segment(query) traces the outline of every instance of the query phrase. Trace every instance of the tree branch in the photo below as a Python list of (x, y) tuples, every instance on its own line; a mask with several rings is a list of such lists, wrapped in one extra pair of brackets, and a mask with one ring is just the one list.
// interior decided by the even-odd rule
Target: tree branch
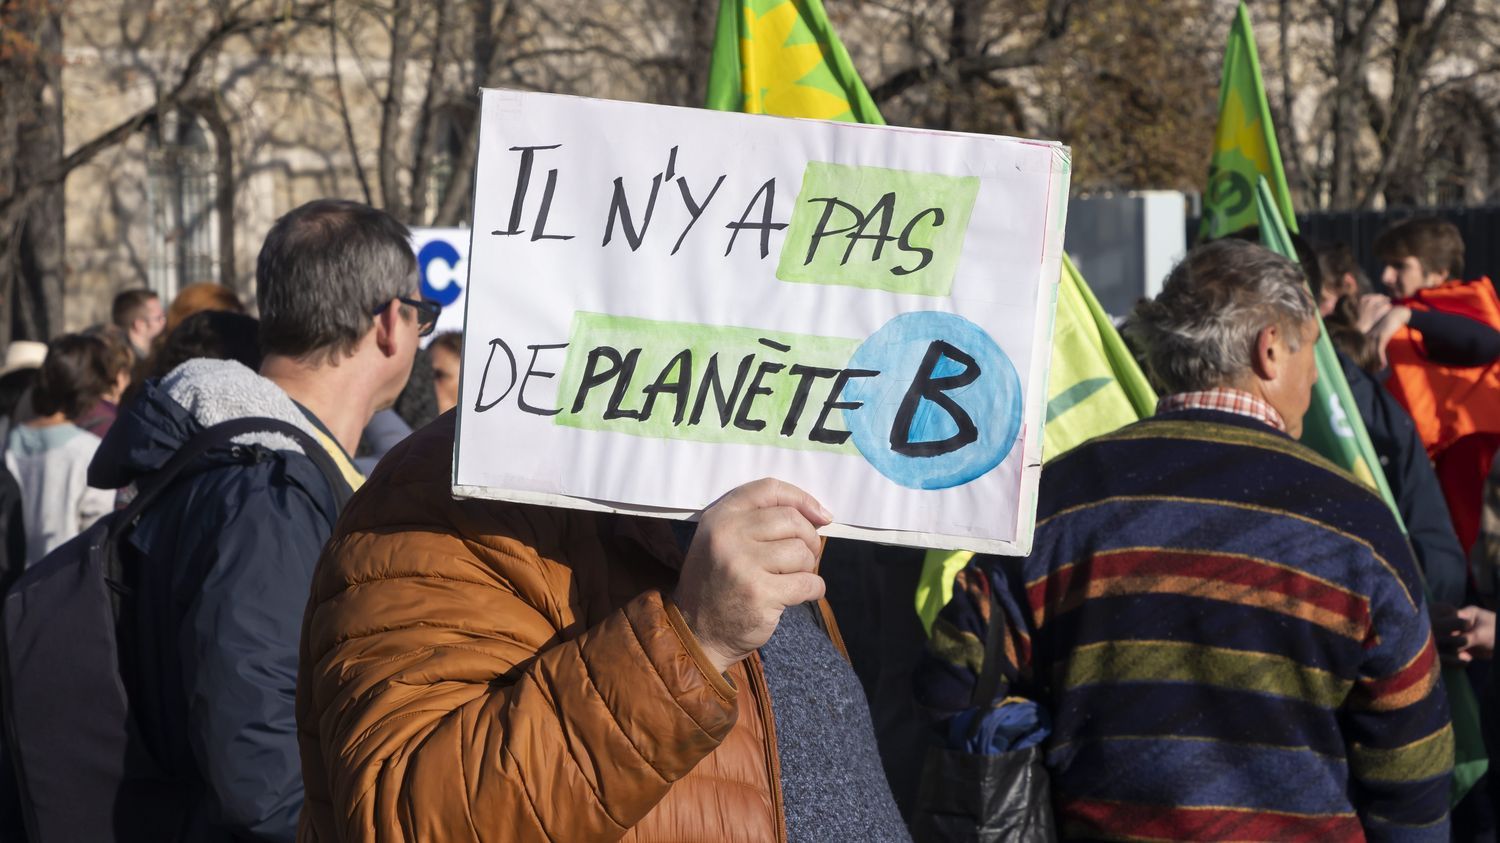
[(329, 20), (300, 10), (272, 18), (226, 20), (210, 31), (189, 56), (175, 84), (153, 104), (135, 113), (105, 132), (86, 142), (52, 166), (47, 168), (10, 196), (0, 199), (0, 231), (11, 231), (20, 212), (46, 190), (63, 182), (71, 172), (90, 162), (101, 153), (123, 142), (154, 118), (181, 104), (190, 97), (193, 86), (207, 61), (231, 38), (290, 23), (301, 23), (319, 26), (330, 25)]
[(871, 89), (870, 94), (877, 104), (886, 102), (910, 89), (921, 85), (949, 69), (961, 81), (967, 81), (996, 72), (1040, 65), (1056, 42), (1051, 39), (1042, 39), (1024, 47), (993, 54), (975, 56), (949, 61), (939, 59), (903, 69)]

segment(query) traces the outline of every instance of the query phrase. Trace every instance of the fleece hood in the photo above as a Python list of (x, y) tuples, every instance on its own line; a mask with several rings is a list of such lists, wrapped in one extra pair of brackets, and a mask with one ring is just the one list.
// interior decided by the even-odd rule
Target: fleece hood
[[(261, 417), (288, 422), (315, 436), (317, 431), (288, 395), (273, 383), (238, 362), (229, 360), (196, 359), (185, 362), (158, 381), (146, 381), (139, 396), (122, 410), (103, 441), (89, 469), (89, 484), (98, 488), (121, 488), (159, 469), (189, 440), (208, 427), (238, 418)], [(242, 435), (233, 440), (236, 445), (255, 445), (275, 451), (305, 452), (295, 440), (283, 434), (267, 432)], [(208, 453), (203, 459), (228, 461), (227, 454)]]

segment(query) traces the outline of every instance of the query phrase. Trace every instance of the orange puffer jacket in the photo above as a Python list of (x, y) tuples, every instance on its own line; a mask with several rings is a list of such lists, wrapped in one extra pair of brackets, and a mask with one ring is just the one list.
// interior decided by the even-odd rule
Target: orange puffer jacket
[(663, 521), (482, 501), (453, 501), (448, 487), (454, 424), (451, 412), (392, 451), (346, 509), (318, 565), (303, 629), (297, 710), (306, 794), (299, 839), (304, 843), (343, 841), (506, 841), (768, 841), (785, 839), (773, 721), (763, 673), (754, 655), (723, 676), (714, 671), (668, 599), (682, 555)]

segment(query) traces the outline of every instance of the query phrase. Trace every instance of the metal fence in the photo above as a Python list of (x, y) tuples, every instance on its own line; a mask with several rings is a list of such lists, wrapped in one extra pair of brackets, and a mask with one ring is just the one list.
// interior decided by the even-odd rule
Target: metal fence
[(1373, 242), (1381, 232), (1394, 223), (1416, 216), (1436, 216), (1450, 220), (1458, 227), (1465, 244), (1465, 279), (1488, 277), (1493, 281), (1500, 281), (1500, 223), (1500, 206), (1443, 207), (1378, 211), (1348, 211), (1315, 213), (1297, 216), (1301, 234), (1311, 241), (1341, 241), (1347, 244), (1377, 286), (1383, 266), (1373, 253)]

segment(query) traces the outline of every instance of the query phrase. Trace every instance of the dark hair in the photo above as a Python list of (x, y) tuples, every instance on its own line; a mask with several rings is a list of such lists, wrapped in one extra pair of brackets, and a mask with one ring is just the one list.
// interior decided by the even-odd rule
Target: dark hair
[(107, 393), (115, 387), (117, 372), (110, 372), (110, 351), (106, 341), (95, 335), (78, 333), (62, 335), (49, 343), (47, 355), (41, 367), (32, 398), (34, 410), (40, 417), (60, 412), (69, 420), (76, 418), (91, 408)]
[(256, 275), (260, 322), (260, 345), (262, 352), (335, 364), (352, 353), (372, 325), (374, 310), (395, 298), (411, 294), (417, 286), (417, 266), (408, 229), (384, 211), (351, 201), (325, 199), (307, 203), (279, 218), (267, 236), (258, 257)]
[(1397, 263), (1408, 257), (1416, 257), (1426, 272), (1443, 273), (1454, 280), (1462, 277), (1464, 267), (1465, 245), (1457, 227), (1449, 221), (1434, 217), (1420, 217), (1404, 221), (1385, 230), (1374, 241), (1373, 250), (1380, 259), (1388, 263)]
[(128, 336), (124, 330), (112, 325), (97, 325), (86, 329), (80, 333), (99, 338), (104, 342), (106, 347), (105, 363), (111, 382), (122, 372), (128, 372), (135, 363), (135, 355), (129, 343)]
[(1371, 282), (1348, 245), (1340, 241), (1322, 241), (1315, 244), (1315, 251), (1319, 268), (1324, 278), (1334, 281), (1341, 280), (1346, 274), (1355, 277), (1358, 295), (1373, 291)]
[(225, 311), (201, 311), (189, 316), (169, 334), (160, 350), (152, 357), (148, 367), (148, 377), (162, 377), (187, 360), (199, 358), (236, 360), (252, 370), (258, 370), (262, 361), (258, 340), (258, 320), (244, 314)]
[(159, 338), (159, 345), (150, 358), (144, 362), (135, 381), (122, 398), (121, 405), (127, 405), (133, 401), (148, 378), (161, 378), (188, 360), (201, 358), (236, 360), (252, 370), (258, 370), (261, 362), (258, 335), (258, 320), (244, 314), (225, 311), (201, 311), (187, 317), (175, 329)]
[(159, 298), (157, 293), (149, 289), (139, 288), (124, 291), (116, 295), (113, 301), (111, 311), (111, 322), (117, 327), (128, 332), (136, 320), (144, 317), (148, 301)]
[[(1379, 355), (1374, 339), (1359, 330), (1357, 296), (1371, 291), (1370, 282), (1347, 244), (1337, 241), (1321, 241), (1313, 248), (1319, 273), (1325, 281), (1338, 282), (1347, 274), (1356, 278), (1356, 297), (1340, 296), (1329, 315), (1323, 319), (1331, 344), (1354, 362), (1359, 368), (1372, 372), (1379, 369)], [(1321, 282), (1313, 290), (1315, 297), (1321, 295)]]
[(1381, 367), (1375, 338), (1359, 330), (1356, 306), (1350, 298), (1344, 297), (1339, 300), (1332, 313), (1323, 319), (1331, 344), (1354, 362), (1356, 366), (1370, 373), (1378, 372)]
[(1172, 271), (1155, 299), (1138, 303), (1125, 327), (1146, 354), (1148, 373), (1165, 394), (1218, 387), (1250, 368), (1257, 335), (1263, 328), (1275, 324), (1287, 330), (1286, 342), (1294, 352), (1302, 341), (1297, 329), (1317, 317), (1317, 309), (1304, 284), (1303, 275), (1296, 264), (1260, 246), (1237, 238), (1225, 238), (1194, 248)]
[(434, 385), (434, 372), (428, 349), (418, 349), (414, 357), (412, 369), (407, 381), (394, 403), (393, 410), (414, 430), (420, 429), (437, 417), (438, 409)]
[(33, 388), (39, 377), (40, 369), (28, 367), (12, 371), (0, 377), (0, 418), (13, 417), (27, 391)]
[(440, 348), (460, 358), (462, 354), (463, 336), (463, 331), (445, 331), (434, 336), (429, 344), (429, 348)]

